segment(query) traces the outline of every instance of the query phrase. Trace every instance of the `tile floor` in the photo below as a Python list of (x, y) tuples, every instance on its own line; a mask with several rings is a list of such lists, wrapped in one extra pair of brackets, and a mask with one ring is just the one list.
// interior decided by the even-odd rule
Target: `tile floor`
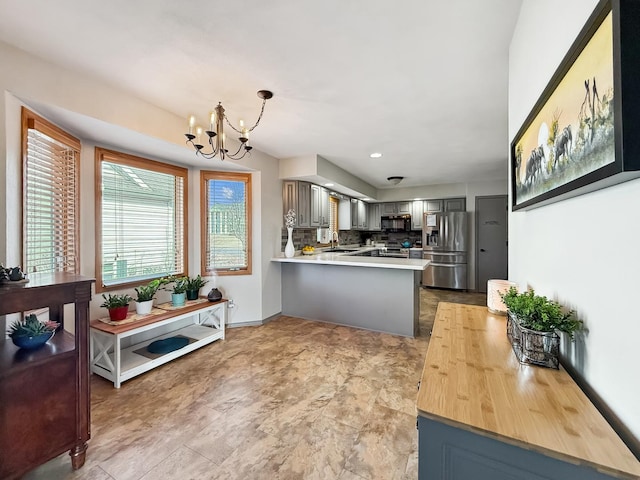
[(92, 376), (92, 433), (85, 467), (73, 473), (67, 453), (62, 455), (26, 475), (24, 480), (88, 479), (93, 480), (320, 479), (324, 480), (417, 479), (417, 444), (415, 406), (416, 389), (438, 300), (485, 305), (486, 295), (422, 288), (421, 297), (420, 337), (411, 339), (283, 316), (263, 326), (228, 329), (227, 338), (124, 383), (119, 391), (103, 378)]

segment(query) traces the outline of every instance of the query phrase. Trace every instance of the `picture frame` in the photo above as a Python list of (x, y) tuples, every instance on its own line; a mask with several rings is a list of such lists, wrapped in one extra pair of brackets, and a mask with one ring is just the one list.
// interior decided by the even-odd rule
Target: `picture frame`
[(640, 2), (633, 0), (601, 0), (565, 56), (527, 118), (511, 142), (510, 177), (513, 211), (531, 209), (640, 177), (640, 61), (640, 40), (634, 32), (640, 24)]

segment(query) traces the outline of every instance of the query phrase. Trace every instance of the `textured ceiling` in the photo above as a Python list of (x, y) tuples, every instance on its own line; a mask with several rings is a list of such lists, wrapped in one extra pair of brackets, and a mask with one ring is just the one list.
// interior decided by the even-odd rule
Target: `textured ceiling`
[[(199, 0), (84, 0), (0, 0), (0, 40), (51, 61), (92, 75), (180, 116), (194, 114), (204, 121), (211, 107), (221, 100), (232, 122), (242, 118), (250, 124), (260, 111), (256, 90), (271, 89), (275, 95), (267, 104), (261, 125), (252, 133), (253, 146), (280, 159), (318, 154), (376, 187), (387, 187), (386, 177), (393, 175), (405, 176), (402, 186), (411, 186), (506, 178), (508, 149), (507, 126), (507, 75), (508, 47), (520, 8), (521, 0), (408, 0), (396, 3), (385, 0), (327, 0), (319, 2), (285, 0), (210, 2)], [(381, 159), (368, 158), (374, 150), (385, 154)]]

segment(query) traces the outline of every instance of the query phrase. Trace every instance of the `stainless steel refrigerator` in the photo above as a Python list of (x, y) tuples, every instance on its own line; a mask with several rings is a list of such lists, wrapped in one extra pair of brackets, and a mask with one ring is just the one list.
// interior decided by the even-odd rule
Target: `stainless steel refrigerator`
[(444, 212), (430, 213), (424, 213), (422, 242), (423, 248), (423, 258), (432, 262), (423, 272), (422, 285), (427, 286), (466, 290), (468, 286), (467, 279), (468, 214), (464, 212)]

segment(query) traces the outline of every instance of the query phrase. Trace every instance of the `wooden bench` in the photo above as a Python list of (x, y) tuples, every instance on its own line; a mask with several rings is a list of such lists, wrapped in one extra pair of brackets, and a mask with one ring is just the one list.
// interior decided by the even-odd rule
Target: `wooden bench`
[[(90, 321), (90, 349), (91, 371), (113, 382), (115, 388), (120, 388), (121, 383), (217, 340), (225, 338), (225, 326), (227, 319), (227, 300), (223, 299), (217, 302), (211, 302), (202, 298), (194, 301), (188, 301), (184, 307), (174, 307), (169, 303), (161, 304), (154, 308), (150, 314), (141, 316), (132, 312), (121, 322), (109, 322), (108, 318)], [(153, 341), (176, 336), (186, 337), (190, 342), (182, 348), (163, 354), (148, 353), (147, 346)]]

